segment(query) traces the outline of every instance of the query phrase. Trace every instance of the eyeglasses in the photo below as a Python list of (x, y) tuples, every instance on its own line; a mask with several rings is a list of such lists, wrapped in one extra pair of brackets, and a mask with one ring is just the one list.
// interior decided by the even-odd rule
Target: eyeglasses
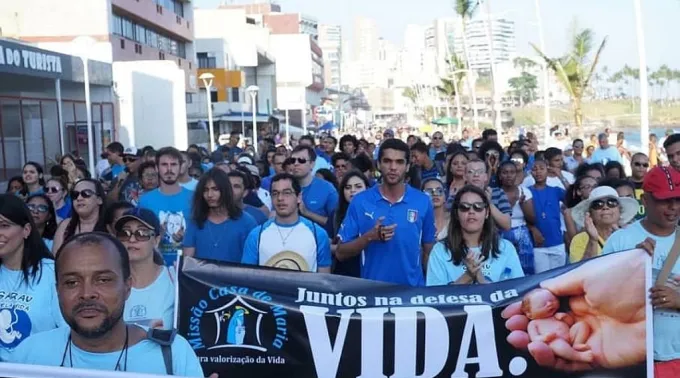
[(440, 137), (436, 136), (431, 139), (436, 140), (440, 140), (444, 138), (442, 137)]
[(497, 158), (501, 155), (500, 154), (498, 151), (487, 151), (486, 153), (486, 157), (493, 157)]
[(156, 234), (152, 230), (144, 229), (138, 229), (134, 231), (124, 229), (116, 232), (116, 237), (121, 241), (130, 241), (133, 235), (136, 241), (148, 241)]
[(473, 176), (482, 175), (486, 173), (486, 169), (483, 169), (481, 168), (476, 170), (472, 169), (468, 170), (467, 173), (468, 175)]
[(49, 207), (47, 205), (31, 204), (27, 204), (27, 207), (31, 212), (46, 213), (49, 211)]
[(303, 158), (296, 158), (292, 157), (288, 159), (287, 160), (288, 164), (295, 164), (296, 162), (300, 164), (305, 164), (310, 160)]
[(479, 213), (483, 212), (487, 207), (487, 205), (483, 202), (467, 203), (461, 202), (456, 207), (457, 211), (465, 213), (469, 212), (474, 209), (474, 212)]
[(521, 158), (513, 158), (510, 160), (514, 163), (520, 164), (524, 164), (524, 160)]
[(154, 172), (155, 173), (144, 173), (143, 176), (144, 179), (154, 179), (158, 177), (158, 173)]
[(592, 210), (601, 210), (605, 208), (605, 206), (610, 209), (614, 208), (619, 206), (619, 202), (618, 199), (612, 198), (608, 198), (606, 199), (600, 200), (596, 200), (591, 203), (590, 208)]
[(81, 196), (85, 199), (88, 199), (97, 194), (96, 193), (96, 192), (92, 190), (88, 189), (85, 189), (81, 191), (71, 190), (70, 195), (71, 199), (75, 201), (76, 200)]
[(637, 167), (649, 168), (649, 163), (634, 162), (633, 164), (636, 168)]
[(426, 194), (429, 196), (442, 196), (444, 193), (444, 189), (439, 187), (435, 188), (428, 188), (424, 189), (425, 194)]
[(49, 187), (49, 186), (45, 188), (45, 192), (54, 194), (58, 193), (63, 189), (56, 187)]
[(273, 191), (271, 192), (271, 196), (272, 198), (276, 198), (281, 196), (286, 197), (294, 196), (295, 194), (294, 190), (288, 189), (281, 191)]

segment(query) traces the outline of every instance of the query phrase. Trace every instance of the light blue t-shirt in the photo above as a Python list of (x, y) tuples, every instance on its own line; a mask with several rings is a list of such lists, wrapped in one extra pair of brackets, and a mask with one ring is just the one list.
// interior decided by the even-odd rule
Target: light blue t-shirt
[(174, 272), (170, 272), (171, 267), (162, 267), (160, 273), (154, 282), (145, 288), (138, 289), (133, 287), (125, 305), (124, 320), (129, 323), (133, 323), (142, 326), (147, 327), (151, 326), (152, 321), (159, 320), (163, 321), (163, 329), (173, 329), (174, 321), (175, 287)]
[[(499, 246), (499, 255), (496, 257), (490, 257), (482, 266), (482, 273), (488, 282), (498, 282), (509, 279), (524, 277), (524, 273), (522, 269), (520, 261), (515, 248), (510, 242), (504, 239), (500, 239)], [(447, 285), (461, 277), (467, 270), (465, 264), (455, 265), (452, 259), (451, 253), (445, 246), (443, 242), (438, 242), (433, 248), (428, 261), (427, 282), (427, 286), (438, 286)], [(479, 254), (482, 250), (478, 247), (469, 249), (469, 253)]]
[(315, 159), (315, 164), (312, 170), (312, 174), (314, 174), (320, 169), (331, 169), (332, 167), (329, 162), (322, 158), (317, 157), (319, 158)]
[(618, 150), (615, 146), (609, 146), (607, 149), (597, 148), (593, 153), (589, 161), (591, 163), (600, 163), (604, 165), (611, 161), (615, 161), (624, 164), (623, 160)]
[[(608, 238), (602, 250), (602, 254), (617, 252), (633, 249), (647, 238), (653, 239), (656, 243), (652, 261), (653, 282), (655, 282), (669, 254), (675, 239), (675, 233), (669, 236), (661, 237), (649, 233), (642, 225), (640, 221), (636, 221), (624, 229), (615, 232)], [(654, 361), (668, 361), (680, 358), (680, 311), (654, 308), (653, 316)], [(671, 277), (680, 276), (680, 260), (678, 260), (671, 271)]]
[[(293, 264), (302, 270), (317, 272), (319, 268), (326, 268), (331, 266), (330, 241), (328, 235), (324, 229), (307, 218), (302, 217), (294, 224), (288, 225), (278, 224), (274, 218), (264, 224), (253, 229), (248, 235), (241, 262), (244, 264), (293, 268)], [(306, 264), (306, 269), (301, 265)]]
[(201, 230), (195, 222), (196, 221), (190, 220), (184, 242), (184, 247), (195, 248), (194, 256), (197, 258), (214, 260), (233, 263), (239, 263), (241, 260), (246, 239), (248, 234), (258, 225), (254, 218), (245, 212), (242, 212), (241, 216), (236, 219), (229, 219), (219, 224), (206, 220)]
[(183, 187), (177, 194), (171, 195), (167, 195), (162, 193), (159, 188), (143, 194), (140, 198), (138, 207), (148, 209), (154, 212), (158, 217), (161, 225), (165, 230), (158, 249), (163, 253), (167, 254), (171, 257), (176, 256), (176, 251), (182, 247), (183, 239), (182, 235), (186, 234), (187, 226), (187, 222), (191, 215), (191, 207), (193, 192)]
[(38, 272), (34, 278), (29, 278), (29, 285), (24, 281), (23, 272), (19, 270), (9, 270), (4, 265), (0, 266), (0, 361), (7, 361), (14, 352), (18, 346), (22, 345), (29, 336), (42, 332), (48, 331), (66, 324), (61, 314), (56, 292), (56, 282), (53, 260), (43, 259)]
[(338, 193), (336, 189), (333, 185), (326, 181), (314, 176), (310, 184), (302, 188), (302, 199), (304, 202), (306, 208), (310, 211), (321, 216), (328, 217), (337, 207), (339, 199)]
[(48, 250), (52, 251), (53, 244), (53, 240), (51, 239), (42, 238), (43, 241), (46, 246), (47, 246)]
[(381, 186), (377, 185), (356, 195), (351, 201), (339, 232), (342, 243), (351, 242), (372, 229), (379, 218), (384, 217), (383, 225), (397, 225), (392, 239), (386, 242), (378, 241), (371, 242), (361, 254), (361, 274), (362, 278), (411, 286), (424, 286), (425, 282), (423, 273), (421, 253), (423, 244), (434, 243), (436, 230), (434, 218), (434, 212), (431, 201), (427, 195), (409, 185), (405, 185), (405, 194), (399, 201), (393, 204), (383, 197), (379, 190)]
[(196, 187), (199, 181), (192, 177), (189, 182), (184, 183), (180, 183), (180, 187), (181, 186), (193, 192), (194, 191), (196, 190)]
[[(76, 368), (113, 371), (121, 354), (121, 350), (108, 353), (95, 353), (84, 351), (72, 343), (70, 349), (71, 353), (64, 353), (68, 342), (68, 337), (71, 331), (70, 327), (62, 327), (49, 331), (34, 335), (24, 342), (13, 354), (10, 362), (24, 364), (50, 366), (61, 366), (63, 361), (63, 366)], [(146, 339), (128, 347), (127, 356), (124, 355), (120, 362), (120, 370), (136, 373), (166, 375), (166, 369), (160, 345), (150, 340)], [(187, 341), (178, 334), (171, 345), (174, 375), (193, 377), (204, 377), (199, 360)]]

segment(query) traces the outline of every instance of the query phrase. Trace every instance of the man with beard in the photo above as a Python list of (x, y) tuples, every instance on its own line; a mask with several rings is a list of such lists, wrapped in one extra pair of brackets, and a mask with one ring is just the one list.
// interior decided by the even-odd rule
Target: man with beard
[(176, 251), (182, 247), (187, 220), (191, 213), (191, 205), (193, 192), (179, 185), (180, 168), (183, 159), (180, 151), (172, 147), (166, 147), (159, 150), (157, 154), (157, 164), (160, 181), (159, 188), (143, 194), (140, 198), (139, 207), (150, 209), (158, 216), (163, 230), (163, 235), (158, 249), (163, 253), (166, 263), (170, 265), (176, 260)]
[(164, 347), (157, 332), (151, 332), (139, 326), (126, 324), (123, 319), (125, 303), (131, 292), (132, 281), (128, 251), (120, 242), (108, 234), (94, 232), (80, 234), (65, 243), (56, 254), (55, 268), (58, 300), (62, 314), (69, 327), (63, 327), (33, 335), (24, 341), (12, 354), (11, 362), (27, 364), (154, 374), (200, 377), (204, 376), (198, 359), (187, 341), (181, 336), (169, 337)]
[(361, 277), (369, 279), (411, 286), (425, 286), (424, 269), (427, 265), (427, 259), (435, 241), (435, 232), (434, 211), (429, 197), (424, 193), (405, 184), (405, 177), (409, 169), (410, 157), (408, 145), (399, 139), (390, 138), (384, 141), (379, 151), (378, 164), (383, 179), (382, 183), (356, 195), (351, 201), (338, 235), (340, 240), (336, 253), (337, 260), (344, 261), (362, 253)]
[(330, 273), (331, 262), (330, 241), (327, 233), (322, 227), (299, 215), (298, 207), (302, 202), (302, 188), (295, 177), (286, 173), (275, 175), (272, 181), (272, 188), (271, 193), (276, 216), (274, 218), (252, 230), (246, 240), (241, 262), (245, 264), (265, 266), (285, 269), (325, 273)]
[(329, 215), (336, 209), (339, 199), (337, 190), (328, 182), (315, 176), (313, 169), (315, 163), (318, 159), (313, 148), (305, 145), (300, 145), (292, 151), (290, 160), (292, 161), (293, 173), (302, 188), (302, 200), (300, 203), (300, 211), (301, 215), (312, 220), (323, 227), (327, 222)]

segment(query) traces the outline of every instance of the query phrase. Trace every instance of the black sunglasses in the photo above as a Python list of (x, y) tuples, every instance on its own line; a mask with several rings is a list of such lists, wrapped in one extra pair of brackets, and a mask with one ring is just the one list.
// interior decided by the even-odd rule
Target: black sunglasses
[(487, 206), (484, 202), (466, 203), (462, 202), (458, 204), (456, 209), (460, 212), (466, 213), (471, 211), (472, 210), (473, 210), (478, 213), (483, 212), (487, 207)]
[(302, 158), (288, 158), (287, 160), (287, 164), (295, 164), (296, 162), (300, 164), (306, 164), (308, 161), (308, 159)]
[(610, 209), (613, 208), (618, 207), (619, 203), (618, 199), (612, 198), (607, 198), (609, 199), (601, 200), (596, 200), (591, 203), (590, 208), (592, 210), (601, 210), (605, 208), (605, 206)]
[(55, 187), (46, 187), (45, 190), (46, 193), (59, 193), (62, 189)]
[(37, 204), (28, 204), (26, 205), (29, 210), (33, 212), (43, 213), (47, 213), (49, 211), (49, 207), (47, 205)]
[(71, 190), (70, 195), (71, 199), (75, 201), (76, 200), (81, 196), (85, 199), (88, 199), (97, 194), (96, 193), (96, 192), (92, 190), (88, 189), (85, 189), (81, 191)]
[(137, 241), (149, 241), (156, 234), (150, 230), (138, 229), (133, 232), (129, 230), (124, 229), (117, 231), (116, 236), (120, 241), (130, 241), (133, 235)]
[(636, 168), (637, 167), (649, 168), (649, 163), (634, 162), (633, 164)]

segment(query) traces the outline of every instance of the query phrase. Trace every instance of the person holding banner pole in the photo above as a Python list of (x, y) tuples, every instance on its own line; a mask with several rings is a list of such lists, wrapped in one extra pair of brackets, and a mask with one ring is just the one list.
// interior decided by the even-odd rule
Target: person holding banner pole
[(436, 231), (433, 207), (428, 195), (404, 183), (410, 164), (410, 151), (407, 144), (399, 139), (389, 138), (382, 143), (378, 153), (378, 164), (384, 182), (355, 196), (352, 200), (338, 234), (340, 241), (336, 253), (337, 260), (344, 261), (361, 254), (362, 258), (361, 277), (374, 280), (388, 282), (416, 287), (425, 285), (424, 271), (427, 266), (427, 260), (436, 240)]
[(512, 243), (500, 237), (493, 219), (490, 214), (490, 200), (484, 191), (475, 186), (469, 185), (462, 188), (457, 194), (453, 202), (447, 234), (445, 239), (436, 244), (429, 259), (427, 274), (427, 286), (438, 286), (452, 284), (482, 284), (501, 281), (525, 276), (515, 248)]
[[(152, 332), (138, 325), (128, 324), (123, 320), (125, 303), (131, 292), (132, 282), (130, 262), (128, 252), (123, 244), (112, 236), (101, 232), (90, 232), (77, 235), (69, 240), (57, 251), (55, 265), (58, 301), (63, 316), (69, 327), (62, 327), (33, 335), (24, 341), (15, 351), (10, 362), (26, 364), (154, 374), (204, 377), (198, 358), (186, 339), (172, 332), (162, 333), (157, 330)], [(216, 378), (218, 374), (213, 374), (210, 378)]]

